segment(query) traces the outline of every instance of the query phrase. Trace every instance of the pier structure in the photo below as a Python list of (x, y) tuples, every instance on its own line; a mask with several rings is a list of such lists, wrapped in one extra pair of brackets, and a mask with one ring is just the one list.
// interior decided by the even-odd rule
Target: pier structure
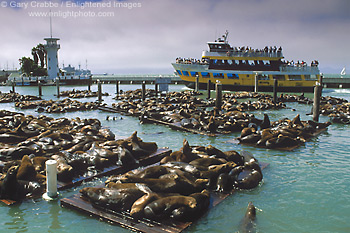
[(94, 83), (96, 83), (98, 79), (99, 80), (104, 83), (116, 83), (118, 80), (119, 84), (141, 84), (144, 82), (147, 84), (155, 84), (156, 79), (162, 78), (166, 79), (167, 78), (171, 80), (171, 84), (183, 84), (183, 82), (179, 76), (174, 74), (153, 74), (145, 75), (141, 74), (129, 75), (119, 75), (111, 74), (113, 75), (105, 74), (97, 74), (92, 76), (92, 79)]

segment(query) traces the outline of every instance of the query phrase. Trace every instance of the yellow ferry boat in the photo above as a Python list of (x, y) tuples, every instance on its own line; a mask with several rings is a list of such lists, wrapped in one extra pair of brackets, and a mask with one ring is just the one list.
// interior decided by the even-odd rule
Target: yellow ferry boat
[(262, 49), (253, 49), (250, 47), (231, 47), (227, 40), (228, 32), (226, 31), (224, 35), (214, 42), (208, 42), (209, 51), (203, 51), (201, 60), (191, 59), (177, 58), (175, 63), (172, 64), (176, 72), (188, 87), (193, 88), (195, 87), (196, 78), (198, 77), (199, 85), (199, 89), (207, 89), (209, 79), (214, 87), (215, 83), (220, 82), (224, 90), (243, 91), (254, 91), (256, 79), (258, 83), (258, 90), (261, 91), (273, 92), (274, 79), (278, 79), (278, 92), (312, 92), (316, 83), (320, 78), (320, 72), (318, 68), (318, 61), (312, 61), (310, 66), (303, 61), (301, 62), (285, 61), (283, 56), (281, 47), (266, 47)]

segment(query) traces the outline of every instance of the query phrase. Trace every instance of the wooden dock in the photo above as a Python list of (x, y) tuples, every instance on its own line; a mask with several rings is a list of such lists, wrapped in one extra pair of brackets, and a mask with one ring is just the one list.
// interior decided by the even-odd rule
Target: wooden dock
[[(305, 144), (303, 143), (297, 145), (285, 147), (281, 147), (269, 148), (263, 146), (259, 146), (254, 143), (247, 143), (241, 142), (236, 138), (232, 139), (231, 139), (225, 142), (229, 143), (238, 144), (246, 145), (254, 147), (261, 148), (271, 149), (285, 151), (293, 151), (293, 150), (298, 148)], [(327, 130), (327, 128), (323, 128), (316, 131), (311, 138), (310, 138), (305, 141), (310, 141), (312, 138), (317, 136), (323, 132)]]
[[(194, 129), (182, 127), (180, 123), (181, 122), (171, 123), (159, 120), (152, 118), (147, 118), (146, 121), (147, 123), (151, 123), (156, 124), (163, 125), (167, 126), (172, 129), (175, 130), (193, 133), (194, 134), (206, 135), (207, 136), (215, 137), (221, 134), (229, 134), (232, 132), (224, 132), (212, 133)], [(98, 107), (99, 110), (114, 113), (118, 113), (123, 115), (132, 116), (138, 117), (140, 114), (132, 115), (126, 111), (124, 111), (110, 107), (109, 107), (103, 106), (105, 107)]]
[[(177, 233), (181, 232), (190, 226), (194, 222), (181, 222), (170, 219), (162, 222), (158, 222), (147, 219), (142, 219), (138, 220), (130, 216), (128, 212), (117, 212), (96, 207), (92, 205), (89, 201), (82, 197), (80, 193), (68, 198), (60, 199), (61, 206), (75, 210), (81, 212), (90, 216), (122, 227), (133, 231), (149, 233), (162, 233), (166, 232), (171, 233)], [(223, 201), (229, 196), (235, 193), (235, 189), (230, 193), (221, 193), (212, 191), (210, 195), (210, 205), (208, 211), (212, 208), (216, 206)], [(268, 165), (268, 163), (260, 163), (261, 169), (265, 169)], [(202, 216), (205, 214), (204, 212)]]
[[(124, 173), (130, 170), (135, 169), (141, 166), (147, 166), (158, 162), (163, 158), (168, 155), (170, 155), (171, 151), (167, 148), (158, 148), (158, 150), (149, 156), (145, 158), (139, 160), (139, 163), (135, 165), (130, 167), (118, 166), (113, 166), (106, 168), (103, 170), (93, 175), (89, 176), (81, 176), (72, 180), (71, 182), (62, 182), (58, 181), (57, 186), (58, 190), (62, 190), (77, 186), (84, 182), (94, 180), (92, 179), (97, 178), (113, 174), (119, 174)], [(9, 206), (14, 204), (18, 202), (8, 199), (0, 199), (0, 202), (4, 203), (4, 204)], [(29, 196), (28, 199), (33, 198), (37, 198), (37, 196)]]
[(65, 183), (63, 182), (58, 182), (58, 190), (61, 190), (73, 187), (78, 185), (82, 183), (83, 182), (92, 180), (95, 178), (106, 176), (112, 174), (117, 174), (124, 173), (130, 170), (137, 168), (141, 166), (147, 166), (158, 162), (163, 158), (168, 155), (170, 155), (171, 151), (167, 148), (158, 148), (158, 150), (149, 156), (145, 158), (139, 160), (139, 163), (131, 167), (119, 166), (117, 166), (117, 165), (106, 168), (102, 171), (101, 171), (94, 175), (85, 177), (86, 176), (81, 176), (75, 179), (70, 182)]

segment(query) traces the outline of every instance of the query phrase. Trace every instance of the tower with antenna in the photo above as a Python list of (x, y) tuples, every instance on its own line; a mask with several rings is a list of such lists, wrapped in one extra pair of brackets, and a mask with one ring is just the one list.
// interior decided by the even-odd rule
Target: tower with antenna
[(52, 28), (51, 13), (50, 15), (50, 38), (44, 38), (44, 39), (46, 42), (45, 47), (47, 54), (47, 71), (49, 79), (54, 79), (59, 76), (58, 57), (58, 50), (60, 49), (60, 45), (56, 42), (60, 39), (58, 38), (53, 38), (52, 35)]

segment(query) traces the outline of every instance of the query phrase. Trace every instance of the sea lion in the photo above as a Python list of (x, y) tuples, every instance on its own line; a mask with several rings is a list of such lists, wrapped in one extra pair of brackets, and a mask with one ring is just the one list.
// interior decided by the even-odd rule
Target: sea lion
[(242, 143), (251, 143), (255, 144), (256, 143), (261, 139), (261, 135), (256, 133), (251, 133), (253, 134), (250, 134), (246, 136), (238, 138), (238, 140)]
[(188, 181), (188, 180), (177, 175), (170, 178), (162, 178), (164, 179), (157, 178), (141, 178), (133, 176), (127, 177), (123, 179), (120, 179), (121, 182), (126, 183), (142, 183), (149, 187), (153, 192), (178, 193), (184, 195), (188, 195), (196, 191), (199, 188), (193, 183)]
[(219, 192), (228, 192), (232, 190), (232, 184), (231, 184), (229, 175), (226, 173), (221, 173), (218, 177), (216, 187), (216, 191)]
[(194, 197), (178, 195), (179, 196), (174, 196), (164, 197), (156, 200), (148, 204), (144, 207), (144, 212), (146, 217), (152, 219), (164, 219), (169, 218), (173, 210), (178, 209), (176, 208), (184, 207), (188, 209), (188, 211), (192, 212), (196, 207), (197, 206), (197, 202), (195, 198)]
[(262, 179), (262, 174), (260, 171), (253, 169), (248, 169), (244, 168), (240, 175), (246, 173), (248, 174), (243, 176), (243, 178), (238, 177), (237, 183), (237, 187), (241, 189), (252, 189), (258, 186), (260, 182)]
[(155, 166), (151, 166), (143, 170), (136, 174), (140, 178), (158, 178), (158, 177), (167, 173), (169, 172), (165, 166), (157, 165)]
[(69, 181), (73, 179), (74, 174), (74, 170), (72, 166), (68, 164), (66, 160), (62, 154), (58, 154), (56, 155), (52, 155), (51, 158), (57, 161), (57, 176), (58, 180), (63, 181)]
[(19, 180), (23, 180), (32, 181), (36, 180), (36, 177), (37, 173), (33, 164), (31, 161), (31, 160), (28, 155), (24, 155), (21, 161), (21, 164), (18, 169), (16, 178)]
[(16, 175), (17, 177), (18, 166), (13, 166), (9, 168), (4, 179), (0, 184), (0, 196), (2, 199), (6, 199), (19, 200), (20, 198), (20, 196), (18, 192), (19, 188), (18, 179), (17, 181)]
[(189, 164), (199, 169), (200, 170), (207, 170), (208, 167), (212, 165), (217, 165), (222, 164), (228, 162), (224, 159), (220, 158), (199, 158), (190, 162)]
[(123, 189), (105, 188), (87, 187), (80, 190), (80, 193), (86, 198), (94, 205), (116, 211), (120, 211), (129, 210), (134, 202), (142, 196), (144, 195), (144, 192), (139, 189)]
[(118, 154), (118, 160), (116, 164), (122, 166), (133, 166), (139, 162), (134, 158), (134, 157), (130, 151), (126, 148), (123, 146), (121, 145), (116, 148), (118, 149), (115, 149), (112, 151)]
[(239, 137), (243, 138), (256, 132), (256, 129), (253, 127), (245, 127), (247, 128), (243, 128), (241, 132), (241, 136)]
[(189, 196), (192, 197), (196, 200), (197, 204), (195, 208), (189, 208), (186, 206), (182, 206), (173, 210), (170, 217), (183, 222), (188, 222), (193, 221), (197, 219), (205, 213), (205, 212), (208, 208), (210, 203), (210, 195), (209, 191), (206, 189), (199, 193), (194, 193)]
[(256, 217), (256, 209), (252, 202), (249, 202), (244, 218), (241, 221), (240, 227), (240, 231), (238, 232), (246, 233), (250, 232), (248, 233), (256, 232), (256, 221), (255, 223)]
[(264, 118), (262, 123), (260, 124), (260, 128), (261, 130), (266, 129), (271, 127), (271, 123), (269, 118), (267, 114), (264, 114)]

